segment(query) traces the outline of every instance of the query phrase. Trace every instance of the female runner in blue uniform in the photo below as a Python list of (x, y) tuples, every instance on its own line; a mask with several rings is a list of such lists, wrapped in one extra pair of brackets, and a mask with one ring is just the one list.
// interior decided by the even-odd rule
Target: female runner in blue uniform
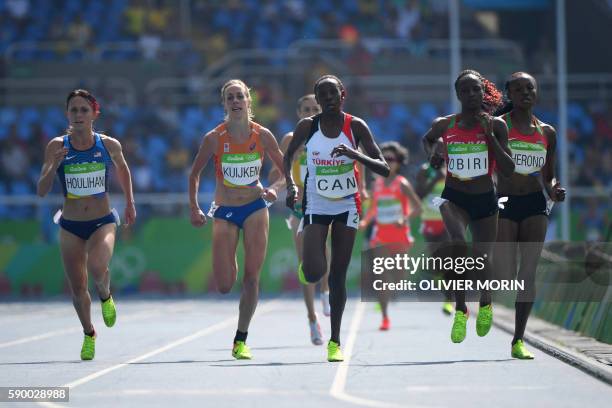
[(69, 282), (75, 308), (85, 334), (81, 352), (81, 360), (94, 359), (96, 332), (92, 323), (90, 310), (91, 300), (88, 290), (88, 271), (92, 274), (98, 294), (102, 302), (102, 316), (107, 327), (114, 326), (116, 319), (116, 310), (110, 290), (110, 274), (108, 269), (115, 243), (116, 225), (119, 221), (111, 211), (108, 191), (110, 166), (114, 165), (125, 199), (124, 223), (129, 226), (135, 222), (136, 214), (130, 171), (123, 155), (120, 142), (113, 138), (93, 131), (93, 123), (100, 113), (99, 104), (91, 93), (80, 88), (69, 93), (66, 104), (69, 127), (66, 135), (54, 138), (48, 144), (45, 151), (45, 157), (37, 187), (37, 194), (42, 197), (52, 189), (54, 176), (58, 174), (65, 198), (60, 223), (60, 248), (66, 275)]

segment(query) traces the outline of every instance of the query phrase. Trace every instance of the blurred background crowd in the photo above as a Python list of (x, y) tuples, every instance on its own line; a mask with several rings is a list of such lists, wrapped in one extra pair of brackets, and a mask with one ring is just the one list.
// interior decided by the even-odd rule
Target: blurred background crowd
[[(131, 166), (136, 193), (181, 193), (187, 190), (187, 172), (202, 135), (224, 118), (219, 95), (220, 85), (231, 77), (241, 77), (253, 90), (255, 120), (272, 130), (278, 139), (296, 125), (295, 102), (300, 95), (311, 92), (314, 80), (323, 73), (335, 73), (344, 81), (348, 93), (346, 110), (366, 119), (378, 141), (397, 140), (410, 149), (410, 163), (403, 171), (411, 178), (425, 159), (420, 139), (436, 116), (451, 113), (449, 79), (449, 31), (448, 2), (444, 0), (260, 0), (123, 0), (95, 1), (0, 0), (0, 196), (34, 194), (46, 142), (66, 129), (64, 106), (66, 94), (75, 87), (88, 87), (101, 103), (102, 113), (95, 128), (120, 140)], [(580, 214), (579, 224), (600, 238), (608, 220), (612, 162), (612, 57), (600, 39), (612, 37), (611, 2), (598, 0), (568, 2), (568, 138), (571, 164), (569, 180), (561, 180), (565, 186), (583, 191), (570, 203)], [(461, 2), (462, 66), (477, 69), (502, 87), (509, 74), (520, 69), (531, 73), (540, 81), (540, 102), (535, 112), (541, 120), (557, 126), (556, 64), (554, 2), (543, 0), (481, 1), (465, 0)], [(0, 205), (0, 218), (33, 217), (33, 210)], [(215, 187), (211, 165), (205, 172), (201, 189), (210, 193)]]

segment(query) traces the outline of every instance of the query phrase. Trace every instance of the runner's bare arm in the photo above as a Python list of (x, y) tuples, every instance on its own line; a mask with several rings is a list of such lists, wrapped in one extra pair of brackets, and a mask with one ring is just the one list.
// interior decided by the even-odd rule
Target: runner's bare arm
[(103, 142), (115, 166), (118, 180), (123, 191), (126, 203), (124, 217), (124, 225), (128, 226), (134, 224), (136, 220), (136, 211), (130, 170), (123, 154), (122, 147), (119, 141), (111, 137), (103, 136)]
[(513, 174), (515, 168), (515, 164), (512, 158), (511, 152), (508, 145), (508, 127), (503, 119), (496, 117), (489, 116), (489, 120), (485, 129), (485, 136), (487, 137), (489, 144), (493, 151), (497, 165), (502, 176), (509, 177)]
[(379, 147), (375, 142), (372, 134), (366, 123), (360, 118), (354, 117), (351, 123), (351, 128), (356, 138), (361, 142), (361, 146), (365, 154), (351, 147), (341, 144), (333, 149), (331, 153), (332, 157), (345, 156), (354, 159), (376, 173), (385, 177), (389, 176), (390, 169), (383, 157)]
[(200, 174), (216, 150), (217, 146), (217, 135), (214, 130), (209, 132), (204, 136), (191, 168), (189, 179), (189, 200), (191, 213), (198, 212), (200, 209), (198, 201), (198, 197)]
[[(268, 174), (268, 180), (271, 184), (278, 180), (279, 177), (282, 177), (283, 172), (283, 168), (279, 169), (274, 165), (270, 170)], [(285, 134), (281, 140), (279, 147), (284, 156), (286, 152), (289, 144), (292, 138), (293, 134), (294, 133), (290, 132)]]
[(438, 117), (432, 122), (432, 126), (425, 134), (422, 139), (423, 146), (429, 161), (432, 166), (436, 169), (440, 168), (444, 162), (444, 157), (438, 146), (442, 146), (442, 137), (446, 128), (448, 127), (449, 117)]
[(56, 172), (59, 166), (65, 157), (69, 149), (63, 147), (63, 137), (57, 137), (51, 140), (50, 140), (46, 147), (44, 161), (42, 167), (41, 172), (37, 186), (37, 193), (40, 197), (44, 197), (51, 190)]
[(560, 182), (556, 179), (555, 174), (556, 150), (556, 130), (550, 125), (543, 124), (542, 128), (548, 140), (548, 145), (546, 157), (546, 162), (542, 172), (543, 183), (548, 195), (552, 200), (557, 202), (565, 200), (566, 190), (562, 188)]
[(408, 180), (404, 179), (401, 184), (401, 190), (403, 194), (409, 198), (411, 211), (410, 212), (409, 217), (415, 217), (419, 216), (422, 212), (422, 203), (419, 197), (414, 190), (411, 184)]
[[(275, 138), (271, 132), (267, 129), (263, 128), (260, 134), (263, 146), (267, 155), (269, 156), (278, 172), (281, 172), (283, 168), (283, 155)], [(285, 186), (285, 180), (281, 177), (268, 188), (264, 192), (268, 201), (275, 201), (278, 194), (278, 191)]]
[(286, 151), (283, 162), (283, 167), (287, 191), (286, 205), (293, 210), (297, 197), (298, 190), (293, 179), (292, 172), (292, 166), (293, 156), (300, 146), (304, 144), (310, 130), (312, 122), (312, 118), (306, 118), (299, 121), (294, 132)]

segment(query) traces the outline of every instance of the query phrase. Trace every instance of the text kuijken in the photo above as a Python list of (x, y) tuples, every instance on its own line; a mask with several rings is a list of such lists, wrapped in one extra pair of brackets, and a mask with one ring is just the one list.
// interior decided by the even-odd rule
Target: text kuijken
[(259, 166), (241, 167), (232, 167), (228, 166), (223, 168), (223, 176), (231, 178), (246, 178), (257, 177), (259, 174)]

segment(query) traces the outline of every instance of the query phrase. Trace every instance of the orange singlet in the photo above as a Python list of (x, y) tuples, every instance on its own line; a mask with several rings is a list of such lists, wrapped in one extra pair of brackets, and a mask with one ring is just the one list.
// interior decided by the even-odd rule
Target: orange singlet
[(214, 155), (215, 170), (217, 181), (229, 187), (238, 188), (254, 187), (258, 185), (260, 172), (264, 156), (264, 149), (259, 137), (261, 126), (254, 122), (250, 122), (251, 132), (247, 141), (243, 143), (234, 143), (230, 141), (230, 136), (226, 128), (226, 124), (222, 123), (214, 129), (219, 136), (217, 150)]
[(375, 182), (372, 194), (372, 206), (371, 210), (376, 221), (370, 242), (371, 247), (383, 245), (389, 245), (396, 246), (400, 249), (408, 249), (414, 240), (410, 234), (410, 228), (407, 223), (402, 226), (397, 225), (397, 223), (408, 217), (410, 210), (409, 199), (402, 192), (401, 185), (405, 178), (398, 174), (393, 181), (386, 187), (383, 177), (378, 177)]

